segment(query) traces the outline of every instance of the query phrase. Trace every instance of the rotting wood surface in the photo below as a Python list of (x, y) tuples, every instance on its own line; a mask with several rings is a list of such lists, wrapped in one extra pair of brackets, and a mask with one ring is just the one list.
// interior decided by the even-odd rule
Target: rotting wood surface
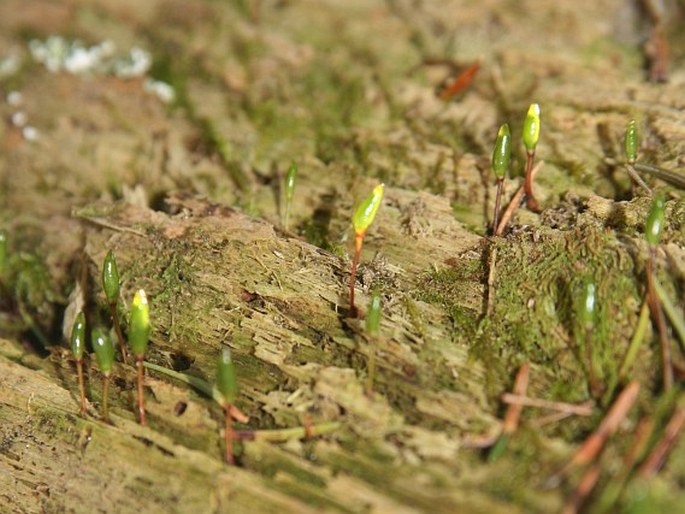
[[(670, 84), (646, 84), (639, 43), (648, 30), (631, 2), (520, 3), (443, 1), (247, 2), (66, 0), (29, 2), (6, 0), (0, 4), (0, 58), (17, 51), (24, 66), (2, 77), (0, 181), (0, 224), (8, 230), (22, 291), (0, 305), (0, 510), (26, 512), (553, 512), (574, 492), (577, 476), (550, 490), (545, 484), (599, 424), (603, 398), (591, 398), (574, 317), (574, 292), (583, 278), (595, 278), (602, 301), (595, 340), (605, 383), (611, 386), (637, 321), (642, 295), (643, 256), (642, 225), (649, 203), (645, 196), (625, 203), (631, 188), (620, 166), (622, 130), (627, 119), (635, 116), (641, 129), (640, 160), (679, 170), (684, 147), (679, 38), (666, 28), (675, 61)], [(148, 361), (212, 380), (221, 345), (232, 347), (242, 388), (237, 404), (251, 419), (241, 430), (283, 428), (328, 421), (341, 421), (341, 430), (313, 441), (245, 442), (239, 451), (241, 468), (221, 464), (220, 409), (188, 388), (150, 371), (145, 382), (150, 428), (135, 425), (134, 369), (117, 364), (111, 395), (114, 427), (98, 422), (102, 379), (93, 362), (87, 362), (88, 420), (79, 419), (75, 371), (59, 335), (83, 292), (90, 324), (110, 326), (100, 286), (100, 267), (107, 249), (115, 250), (122, 276), (122, 315), (137, 288), (144, 287), (150, 296), (154, 326)], [(537, 153), (546, 163), (535, 186), (543, 215), (519, 211), (511, 234), (495, 240), (482, 237), (494, 202), (494, 181), (489, 174), (490, 151), (499, 123), (510, 122), (515, 140), (529, 102), (541, 102), (543, 128)], [(126, 79), (106, 74), (51, 73), (28, 57), (27, 38), (46, 39), (50, 34), (73, 35), (92, 45), (109, 37), (123, 53), (135, 45), (151, 50), (154, 78), (169, 81), (181, 98), (169, 107), (145, 90), (144, 78)], [(363, 395), (369, 346), (361, 333), (363, 323), (346, 317), (352, 207), (379, 181), (386, 182), (386, 199), (366, 238), (358, 284), (359, 306), (365, 310), (370, 288), (380, 287), (384, 302), (375, 397)], [(498, 436), (503, 409), (499, 401), (523, 361), (531, 363), (529, 395), (547, 400), (591, 404), (595, 415), (543, 425), (544, 414), (525, 408), (520, 426), (500, 460), (489, 464), (475, 447)], [(659, 363), (649, 331), (631, 376), (643, 384), (637, 406), (608, 445), (598, 490), (612, 485), (609, 471), (620, 464), (638, 416), (653, 416), (656, 427), (665, 424), (671, 400), (657, 389)], [(685, 264), (682, 193), (669, 189), (666, 235), (657, 255), (658, 276), (669, 295), (681, 299)], [(651, 485), (652, 507), (676, 512), (683, 500), (682, 443)], [(279, 230), (280, 181), (291, 160), (300, 166), (290, 233)], [(469, 88), (448, 104), (435, 97), (438, 83), (477, 59), (482, 67)], [(53, 343), (45, 359), (28, 350), (39, 348), (31, 322)], [(13, 119), (19, 110), (39, 133), (33, 141)], [(514, 148), (514, 175), (522, 164), (522, 148)], [(5, 96), (15, 89), (23, 94), (17, 106)], [(644, 486), (629, 482), (628, 494)]]

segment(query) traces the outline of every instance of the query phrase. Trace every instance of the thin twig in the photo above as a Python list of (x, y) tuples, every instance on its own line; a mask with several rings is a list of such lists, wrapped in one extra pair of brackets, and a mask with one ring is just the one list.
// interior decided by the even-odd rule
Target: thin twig
[(513, 404), (529, 407), (543, 408), (573, 415), (586, 416), (591, 416), (595, 410), (590, 405), (584, 404), (573, 404), (562, 402), (552, 401), (536, 398), (509, 393), (504, 393), (501, 398), (504, 403)]
[(665, 429), (662, 437), (652, 450), (640, 468), (638, 473), (640, 477), (646, 479), (652, 477), (663, 465), (670, 451), (677, 441), (685, 424), (685, 408), (680, 407), (673, 415), (670, 419)]
[(578, 485), (573, 494), (566, 504), (561, 512), (563, 514), (574, 514), (579, 511), (588, 495), (592, 492), (599, 478), (601, 470), (601, 467), (599, 463), (594, 463), (583, 475)]
[(246, 430), (234, 432), (236, 440), (255, 441), (284, 442), (293, 439), (305, 439), (328, 434), (338, 430), (342, 425), (338, 422), (328, 422), (319, 424), (285, 429), (269, 430)]
[(631, 179), (641, 187), (647, 191), (651, 196), (653, 193), (652, 189), (651, 189), (637, 172), (633, 164), (626, 163), (625, 167)]
[(636, 400), (641, 385), (636, 381), (631, 381), (620, 394), (596, 430), (585, 441), (577, 451), (565, 468), (565, 470), (575, 467), (586, 465), (593, 461), (603, 448), (604, 444), (609, 437), (614, 434)]
[[(488, 460), (493, 461), (499, 458), (506, 448), (509, 439), (518, 427), (519, 421), (523, 406), (519, 404), (509, 404), (504, 417), (501, 434), (488, 455)], [(513, 388), (514, 395), (524, 396), (527, 390), (529, 378), (529, 363), (524, 363), (519, 370), (516, 377)]]

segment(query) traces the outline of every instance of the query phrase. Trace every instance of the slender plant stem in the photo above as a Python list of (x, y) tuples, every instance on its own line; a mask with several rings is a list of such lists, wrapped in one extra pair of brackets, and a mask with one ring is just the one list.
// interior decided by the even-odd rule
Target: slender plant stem
[(653, 319), (656, 325), (659, 336), (662, 356), (663, 376), (663, 387), (666, 392), (673, 386), (673, 370), (671, 354), (664, 314), (655, 289), (654, 282), (654, 248), (650, 246), (650, 253), (647, 265), (646, 276), (647, 274), (647, 292)]
[(535, 149), (527, 151), (527, 159), (525, 173), (525, 184), (524, 186), (527, 204), (528, 209), (534, 212), (539, 212), (539, 206), (538, 202), (534, 196), (533, 189), (533, 167), (535, 155)]
[(663, 288), (656, 278), (655, 276), (653, 282), (655, 290), (664, 310), (680, 339), (681, 345), (685, 345), (685, 322), (682, 315), (679, 314), (675, 306), (668, 296)]
[(233, 442), (234, 438), (233, 425), (233, 419), (231, 413), (230, 404), (226, 404), (224, 407), (225, 417), (225, 460), (228, 465), (234, 465), (235, 461), (233, 451)]
[(126, 345), (121, 328), (117, 311), (116, 301), (109, 304), (109, 305), (112, 322), (115, 328), (124, 363), (128, 365), (128, 353), (126, 347)]
[[(525, 193), (525, 187), (521, 186), (515, 193), (502, 216), (496, 231), (494, 232), (498, 236), (502, 234), (513, 215), (519, 207)], [(531, 172), (531, 177), (534, 178), (544, 165), (544, 161), (540, 161)]]
[(644, 189), (650, 194), (654, 194), (652, 190), (637, 172), (635, 168), (632, 164), (626, 164), (626, 170), (632, 180), (632, 184), (637, 184)]
[(355, 234), (355, 252), (352, 265), (350, 280), (350, 314), (353, 318), (357, 316), (357, 310), (355, 306), (355, 285), (358, 265), (360, 258), (363, 241), (365, 233)]
[(291, 202), (290, 202), (286, 200), (285, 203), (284, 211), (283, 224), (283, 229), (286, 231), (290, 230), (289, 229), (289, 225), (291, 210)]
[(144, 405), (144, 400), (143, 387), (144, 377), (143, 356), (136, 356), (137, 378), (137, 388), (138, 400), (139, 420), (142, 427), (147, 425), (146, 417), (146, 413)]
[(84, 377), (83, 368), (83, 363), (82, 359), (77, 359), (76, 362), (78, 377), (80, 394), (81, 406), (81, 416), (85, 418), (87, 413), (87, 408), (86, 404), (85, 391)]
[(370, 399), (373, 395), (373, 388), (375, 375), (376, 365), (376, 346), (378, 341), (378, 337), (369, 337), (369, 349), (368, 372), (366, 386), (366, 394)]
[(253, 440), (275, 442), (284, 442), (293, 439), (309, 438), (334, 432), (342, 426), (337, 422), (326, 422), (319, 424), (293, 428), (270, 430), (244, 431), (239, 431), (235, 433), (235, 438), (239, 440)]
[(642, 344), (649, 320), (649, 302), (646, 298), (643, 303), (637, 325), (619, 372), (619, 379), (621, 380), (625, 379), (633, 364), (637, 355), (639, 348)]
[(493, 236), (496, 233), (499, 221), (499, 216), (501, 205), (501, 199), (503, 187), (504, 179), (497, 179), (497, 186), (495, 202), (495, 208), (493, 217), (492, 232)]
[(586, 328), (585, 333), (585, 345), (587, 362), (589, 369), (589, 376), (590, 386), (593, 396), (597, 397), (601, 396), (604, 389), (604, 387), (600, 381), (601, 371), (601, 367), (597, 361), (597, 357), (593, 345), (593, 332), (592, 328)]
[(102, 410), (103, 414), (103, 418), (106, 423), (111, 424), (109, 416), (108, 398), (109, 394), (109, 388), (110, 378), (108, 374), (103, 377)]

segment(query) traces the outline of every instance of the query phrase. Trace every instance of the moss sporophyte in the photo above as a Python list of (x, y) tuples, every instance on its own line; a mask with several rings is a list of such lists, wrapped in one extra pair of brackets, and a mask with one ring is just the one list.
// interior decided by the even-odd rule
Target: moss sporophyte
[(109, 423), (108, 398), (109, 383), (113, 367), (114, 357), (115, 352), (114, 347), (109, 337), (103, 329), (97, 328), (91, 332), (91, 342), (96, 358), (98, 366), (103, 376), (102, 409), (104, 422)]
[(119, 297), (120, 285), (119, 276), (116, 261), (113, 252), (109, 250), (103, 262), (102, 281), (103, 289), (107, 299), (112, 320), (117, 336), (118, 341), (120, 346), (124, 363), (128, 364), (128, 356), (117, 312), (117, 306)]
[(80, 396), (81, 406), (81, 415), (85, 418), (87, 409), (86, 404), (83, 368), (83, 357), (86, 341), (86, 324), (84, 312), (79, 312), (75, 319), (72, 329), (70, 341), (72, 353), (76, 363), (78, 376)]
[(292, 163), (286, 174), (284, 186), (284, 198), (285, 204), (283, 226), (285, 230), (289, 230), (289, 223), (293, 200), (296, 180), (298, 169), (296, 164)]
[(540, 106), (536, 102), (530, 105), (524, 121), (523, 130), (523, 139), (527, 154), (527, 159), (525, 171), (525, 192), (527, 200), (527, 208), (532, 211), (539, 211), (538, 203), (534, 196), (532, 187), (533, 183), (532, 173), (536, 149), (540, 132)]
[(656, 248), (660, 241), (665, 219), (665, 202), (663, 196), (657, 195), (653, 199), (645, 225), (645, 238), (649, 246), (649, 254), (646, 268), (647, 290), (647, 298), (651, 313), (659, 335), (662, 356), (663, 376), (663, 384), (664, 390), (669, 390), (673, 384), (673, 367), (669, 340), (663, 310), (656, 291), (654, 272), (656, 257)]
[(132, 303), (128, 335), (130, 346), (136, 361), (139, 420), (141, 425), (146, 425), (146, 415), (144, 405), (143, 385), (144, 377), (144, 372), (143, 363), (148, 344), (150, 331), (149, 307), (146, 295), (144, 290), (140, 289), (135, 295)]
[(508, 124), (503, 124), (499, 129), (492, 157), (492, 168), (497, 180), (497, 188), (495, 204), (495, 209), (493, 218), (492, 233), (496, 232), (499, 222), (499, 214), (504, 180), (510, 165), (511, 147), (511, 139), (510, 130)]
[(367, 230), (373, 221), (380, 206), (382, 201), (384, 190), (384, 184), (380, 184), (373, 189), (371, 193), (357, 208), (353, 216), (353, 225), (355, 233), (355, 252), (352, 267), (350, 281), (350, 312), (351, 316), (356, 317), (357, 313), (354, 300), (355, 292), (354, 288), (356, 280), (356, 275), (364, 239)]
[(635, 120), (631, 119), (626, 126), (624, 144), (626, 162), (632, 165), (636, 162), (637, 158), (638, 144), (637, 125)]
[(217, 388), (223, 399), (223, 406), (225, 417), (225, 459), (228, 465), (233, 465), (235, 462), (233, 451), (233, 445), (234, 437), (232, 424), (233, 420), (231, 412), (231, 408), (237, 396), (238, 390), (237, 380), (235, 368), (229, 348), (223, 348), (217, 367), (216, 382)]
[(5, 273), (7, 266), (7, 232), (4, 230), (0, 230), (0, 280)]
[(366, 389), (367, 396), (372, 396), (376, 362), (376, 345), (379, 339), (381, 314), (382, 308), (382, 301), (379, 291), (374, 291), (366, 314), (365, 327), (369, 345), (369, 352), (368, 371)]

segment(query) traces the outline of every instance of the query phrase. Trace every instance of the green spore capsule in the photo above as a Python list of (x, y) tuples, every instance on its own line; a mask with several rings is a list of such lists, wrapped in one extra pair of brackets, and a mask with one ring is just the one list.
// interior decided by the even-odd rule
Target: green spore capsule
[(103, 329), (97, 328), (93, 330), (91, 337), (91, 343), (93, 347), (98, 365), (101, 371), (105, 376), (109, 376), (113, 368), (114, 357), (115, 351), (114, 346), (109, 337)]
[(382, 201), (384, 190), (384, 184), (380, 184), (375, 187), (369, 196), (359, 205), (354, 214), (353, 219), (353, 224), (356, 235), (363, 235), (366, 231), (373, 221)]
[(628, 164), (633, 164), (637, 161), (638, 145), (638, 139), (637, 124), (635, 120), (631, 119), (626, 126), (624, 143), (625, 147), (625, 157)]
[(85, 336), (86, 322), (84, 312), (79, 312), (75, 319), (72, 329), (71, 336), (71, 347), (74, 357), (77, 361), (81, 361), (84, 351), (86, 342), (85, 340), (86, 334)]
[(113, 304), (118, 301), (119, 291), (120, 285), (119, 280), (119, 276), (115, 258), (111, 249), (107, 254), (104, 261), (102, 276), (103, 289), (109, 302)]
[(289, 168), (286, 174), (285, 181), (285, 199), (286, 203), (290, 203), (293, 201), (296, 179), (298, 171), (298, 166), (294, 163), (292, 163)]
[(221, 394), (226, 404), (232, 404), (237, 396), (238, 388), (234, 363), (232, 359), (231, 353), (228, 348), (223, 348), (218, 365), (216, 378), (217, 388)]
[(597, 303), (596, 296), (596, 286), (594, 282), (590, 280), (586, 280), (583, 285), (582, 296), (582, 300), (580, 316), (581, 321), (586, 328), (590, 328), (594, 325), (596, 308)]
[(0, 230), (0, 277), (4, 276), (7, 266), (7, 232), (4, 230)]
[(492, 157), (492, 168), (498, 180), (504, 179), (510, 165), (511, 147), (511, 136), (509, 126), (505, 122), (499, 129)]
[(659, 244), (665, 219), (665, 201), (663, 195), (656, 195), (653, 200), (651, 206), (645, 225), (645, 238), (650, 246), (655, 246)]
[(374, 337), (378, 335), (380, 330), (380, 324), (382, 305), (381, 295), (377, 292), (373, 292), (366, 317), (365, 323), (367, 332), (370, 336)]
[(138, 358), (143, 358), (147, 349), (149, 338), (150, 330), (149, 311), (149, 307), (145, 292), (141, 288), (135, 295), (132, 304), (128, 335), (129, 341), (133, 354)]
[(523, 126), (523, 138), (524, 144), (528, 152), (533, 152), (535, 149), (538, 142), (540, 131), (540, 107), (538, 103), (532, 103), (529, 107)]

